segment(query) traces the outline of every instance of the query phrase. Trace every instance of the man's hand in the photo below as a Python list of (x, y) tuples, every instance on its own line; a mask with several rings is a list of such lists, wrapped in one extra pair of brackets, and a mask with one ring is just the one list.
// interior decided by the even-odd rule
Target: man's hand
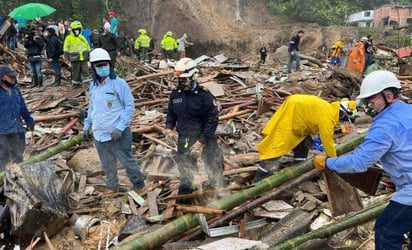
[(118, 129), (114, 129), (111, 134), (112, 140), (115, 141), (119, 141), (121, 139), (122, 135), (123, 132)]
[(85, 141), (88, 141), (92, 139), (92, 137), (89, 130), (83, 130), (83, 136)]
[(326, 166), (326, 162), (327, 156), (321, 155), (319, 156), (315, 156), (314, 160), (313, 164), (314, 162), (314, 168), (315, 166), (316, 170), (320, 171), (320, 172), (325, 170)]
[(80, 110), (76, 116), (81, 120), (84, 120), (87, 116), (87, 112), (84, 110)]
[(200, 156), (202, 151), (203, 145), (203, 144), (198, 141), (196, 143), (192, 145), (190, 154), (193, 159), (198, 159)]
[(170, 129), (165, 129), (163, 132), (163, 133), (165, 136), (166, 143), (171, 146), (175, 146), (176, 140), (177, 142), (177, 137), (175, 133)]

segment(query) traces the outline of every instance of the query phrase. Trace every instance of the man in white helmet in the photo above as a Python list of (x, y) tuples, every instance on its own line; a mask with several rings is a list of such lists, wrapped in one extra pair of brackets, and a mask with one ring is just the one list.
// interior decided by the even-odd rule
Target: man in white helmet
[(134, 98), (128, 85), (125, 80), (117, 76), (110, 65), (111, 58), (108, 52), (100, 47), (90, 52), (90, 61), (93, 74), (93, 79), (89, 87), (90, 101), (87, 116), (84, 122), (83, 135), (86, 140), (91, 139), (90, 130), (93, 130), (94, 143), (98, 153), (106, 178), (106, 188), (113, 191), (127, 191), (119, 186), (119, 181), (117, 175), (116, 161), (119, 160), (124, 167), (134, 189), (138, 191), (144, 187), (144, 180), (141, 173), (140, 168), (132, 152), (132, 133), (129, 125), (135, 110)]
[(206, 170), (209, 177), (209, 185), (215, 188), (222, 186), (223, 176), (223, 156), (215, 134), (218, 123), (218, 109), (215, 98), (210, 92), (200, 87), (196, 80), (198, 73), (197, 65), (191, 58), (184, 58), (179, 60), (175, 67), (175, 75), (178, 81), (178, 86), (171, 94), (169, 99), (166, 123), (167, 130), (164, 134), (170, 134), (172, 129), (176, 127), (178, 134), (178, 138), (176, 159), (180, 174), (179, 180), (180, 180), (179, 194), (185, 194), (193, 192), (194, 169), (196, 165), (196, 157), (192, 156), (201, 149), (201, 155), (206, 165)]
[(326, 167), (339, 173), (347, 173), (364, 172), (374, 163), (381, 161), (384, 171), (389, 175), (391, 180), (396, 186), (396, 192), (382, 214), (377, 219), (375, 225), (375, 249), (402, 249), (403, 239), (404, 234), (412, 231), (412, 136), (412, 107), (399, 99), (401, 84), (393, 72), (381, 70), (370, 73), (366, 76), (361, 85), (359, 98), (365, 106), (366, 113), (373, 117), (371, 126), (362, 144), (351, 154), (338, 157), (328, 158), (324, 156), (316, 156), (314, 160), (315, 168), (322, 172)]

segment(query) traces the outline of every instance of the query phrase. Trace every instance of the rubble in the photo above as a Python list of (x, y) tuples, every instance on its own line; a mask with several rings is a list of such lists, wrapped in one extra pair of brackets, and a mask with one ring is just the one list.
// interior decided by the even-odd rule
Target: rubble
[[(226, 244), (233, 246), (234, 241), (245, 249), (252, 247), (268, 247), (263, 242), (273, 245), (318, 228), (317, 224), (325, 225), (330, 222), (334, 210), (324, 184), (315, 170), (305, 171), (312, 168), (310, 162), (304, 163), (304, 172), (295, 173), (287, 183), (281, 178), (275, 183), (261, 185), (250, 182), (258, 165), (256, 145), (261, 139), (260, 131), (273, 113), (288, 95), (298, 93), (307, 93), (319, 96), (329, 101), (356, 96), (363, 75), (332, 66), (314, 57), (302, 55), (303, 70), (288, 75), (281, 61), (266, 65), (258, 65), (235, 58), (228, 58), (222, 54), (211, 57), (205, 55), (195, 59), (199, 64), (201, 75), (199, 82), (215, 95), (221, 107), (218, 134), (224, 153), (224, 174), (227, 186), (219, 189), (206, 189), (201, 185), (208, 179), (205, 171), (201, 166), (194, 182), (200, 187), (192, 195), (178, 196), (177, 166), (173, 156), (176, 150), (176, 144), (167, 140), (163, 134), (168, 97), (175, 85), (172, 73), (173, 62), (154, 60), (151, 65), (141, 64), (129, 57), (119, 57), (117, 70), (127, 81), (135, 97), (136, 112), (130, 126), (133, 133), (133, 149), (146, 180), (146, 187), (142, 192), (106, 193), (99, 189), (105, 182), (97, 155), (92, 143), (83, 141), (81, 133), (83, 127), (81, 119), (75, 117), (88, 106), (87, 86), (75, 90), (69, 86), (70, 74), (68, 65), (63, 66), (63, 86), (52, 87), (52, 71), (45, 62), (42, 71), (46, 75), (43, 88), (27, 88), (31, 80), (21, 52), (13, 52), (1, 47), (3, 61), (12, 64), (20, 73), (19, 82), (26, 102), (36, 122), (35, 134), (26, 133), (28, 143), (22, 166), (38, 162), (51, 164), (67, 190), (69, 203), (63, 217), (69, 221), (52, 232), (37, 228), (31, 233), (46, 240), (38, 242), (21, 241), (23, 246), (44, 244), (60, 249), (85, 249), (115, 246), (134, 248), (142, 235), (147, 235), (164, 226), (173, 231), (169, 240), (163, 237), (161, 242), (150, 242), (166, 249), (176, 249), (183, 245), (205, 249), (217, 249)], [(360, 111), (359, 123), (353, 124), (349, 132), (336, 131), (336, 140), (339, 144), (354, 138), (368, 128), (368, 118)], [(211, 232), (219, 226), (237, 238), (227, 238), (220, 242), (208, 243), (192, 242), (203, 238), (204, 234), (213, 237)], [(378, 53), (381, 66), (391, 70), (399, 58), (384, 48)], [(292, 213), (300, 213), (308, 221), (286, 222), (286, 229), (275, 229)], [(410, 85), (412, 78), (402, 78), (403, 94), (406, 100), (412, 95)], [(122, 187), (131, 188), (124, 170), (120, 168), (119, 175)], [(380, 190), (376, 189), (359, 191), (366, 200)], [(273, 241), (276, 230), (289, 231), (290, 235), (275, 237), (277, 241)], [(196, 206), (184, 206), (179, 202), (183, 199), (191, 199)], [(285, 155), (282, 168), (294, 169)], [(0, 219), (4, 213), (4, 205), (0, 199)], [(293, 223), (303, 226), (292, 232)], [(361, 244), (364, 240), (359, 237), (353, 244)], [(197, 214), (202, 214), (204, 219), (197, 219)], [(234, 201), (236, 197), (244, 196), (240, 200)], [(170, 226), (174, 221), (180, 226)], [(374, 179), (375, 187), (380, 182)], [(359, 197), (358, 206), (363, 205)], [(129, 223), (140, 228), (129, 227)], [(362, 209), (358, 207), (353, 212)]]

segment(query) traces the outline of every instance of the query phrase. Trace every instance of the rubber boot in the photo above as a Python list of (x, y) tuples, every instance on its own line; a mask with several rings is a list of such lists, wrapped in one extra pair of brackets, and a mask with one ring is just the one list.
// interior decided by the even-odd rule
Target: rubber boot
[(37, 85), (35, 86), (39, 87), (43, 87), (43, 77), (41, 76), (39, 77), (38, 78)]
[(57, 75), (56, 77), (55, 75), (55, 79), (52, 85), (53, 86), (61, 86), (61, 75)]
[(31, 83), (29, 87), (30, 88), (36, 87), (38, 82), (38, 81), (37, 77), (33, 76), (32, 79)]

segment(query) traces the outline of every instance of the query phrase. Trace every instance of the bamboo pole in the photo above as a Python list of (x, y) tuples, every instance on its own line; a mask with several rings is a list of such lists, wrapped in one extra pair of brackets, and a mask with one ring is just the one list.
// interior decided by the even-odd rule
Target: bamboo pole
[(67, 118), (69, 118), (77, 116), (79, 112), (72, 112), (64, 114), (51, 115), (35, 117), (33, 118), (35, 122), (53, 121), (59, 120)]
[[(246, 201), (266, 192), (280, 185), (285, 182), (303, 174), (313, 169), (313, 162), (311, 158), (305, 162), (292, 167), (286, 168), (258, 182), (251, 188), (237, 192), (220, 200), (214, 202), (208, 205), (209, 208), (215, 208), (228, 211), (240, 205)], [(121, 242), (118, 246), (119, 249), (140, 249), (144, 250), (157, 248), (164, 243), (173, 238), (198, 225), (197, 215), (187, 214), (182, 216), (158, 229), (144, 235), (133, 235)], [(337, 147), (337, 151), (338, 155), (351, 151), (364, 140), (365, 133), (362, 134), (357, 136)]]
[(276, 250), (288, 250), (293, 249), (307, 241), (314, 239), (323, 238), (331, 236), (346, 229), (359, 225), (363, 224), (379, 216), (383, 211), (386, 207), (391, 196), (387, 196), (384, 200), (362, 210), (350, 216), (343, 217), (343, 218), (333, 223), (324, 226), (318, 229), (291, 239), (277, 246), (274, 246), (269, 249)]

